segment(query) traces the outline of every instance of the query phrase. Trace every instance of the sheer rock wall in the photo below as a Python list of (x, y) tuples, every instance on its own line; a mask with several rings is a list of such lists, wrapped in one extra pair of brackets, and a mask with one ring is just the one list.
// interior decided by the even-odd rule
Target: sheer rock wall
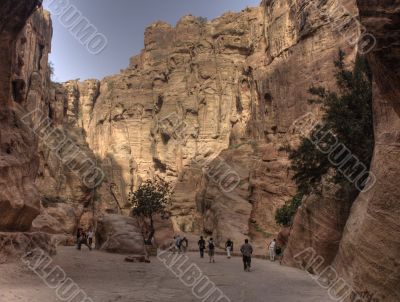
[[(175, 194), (171, 210), (174, 229), (178, 232), (213, 234), (219, 242), (229, 237), (238, 242), (250, 235), (261, 249), (265, 246), (264, 240), (276, 234), (279, 229), (274, 220), (275, 210), (296, 193), (289, 170), (289, 164), (284, 147), (298, 140), (299, 130), (291, 126), (295, 120), (311, 110), (319, 114), (318, 108), (308, 105), (308, 88), (313, 85), (335, 86), (333, 61), (340, 47), (348, 53), (348, 63), (355, 57), (354, 44), (349, 44), (347, 35), (357, 35), (359, 30), (356, 22), (347, 15), (357, 13), (354, 1), (344, 1), (348, 11), (335, 9), (337, 1), (302, 1), (286, 0), (282, 1), (263, 1), (260, 7), (247, 9), (239, 13), (228, 13), (210, 22), (191, 16), (183, 17), (174, 27), (159, 21), (145, 30), (145, 47), (141, 54), (132, 58), (128, 68), (99, 82), (93, 81), (64, 85), (68, 91), (69, 107), (81, 108), (81, 121), (90, 147), (102, 161), (106, 176), (107, 187), (112, 185), (117, 200), (122, 207), (127, 206), (127, 194), (145, 178), (162, 177), (175, 183)], [(239, 175), (241, 183), (229, 193), (221, 185), (221, 180), (206, 171), (218, 168), (222, 164)], [(346, 32), (334, 30), (334, 22), (345, 24)]]
[(398, 184), (400, 177), (400, 45), (400, 1), (370, 1), (358, 1), (362, 23), (377, 40), (377, 45), (368, 55), (374, 78), (374, 100), (375, 148), (371, 169), (377, 180), (375, 185), (367, 192), (359, 195), (351, 211), (350, 217), (346, 225), (338, 254), (333, 264), (339, 275), (349, 282), (365, 301), (377, 301), (394, 302), (400, 300), (400, 235), (400, 190)]

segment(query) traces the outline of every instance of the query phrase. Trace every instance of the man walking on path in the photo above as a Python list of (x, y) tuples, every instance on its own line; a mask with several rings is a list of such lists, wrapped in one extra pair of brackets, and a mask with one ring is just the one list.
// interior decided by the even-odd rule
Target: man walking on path
[(250, 272), (251, 264), (251, 257), (253, 252), (253, 248), (252, 247), (249, 243), (248, 239), (246, 239), (244, 244), (242, 245), (240, 250), (243, 256), (244, 271), (246, 271)]
[(180, 235), (177, 235), (175, 239), (175, 245), (178, 253), (182, 252), (181, 251), (181, 239)]
[(204, 251), (206, 247), (206, 243), (204, 239), (203, 240), (203, 236), (201, 236), (199, 242), (198, 240), (198, 245), (200, 253), (200, 257), (203, 258), (204, 258)]
[(91, 228), (88, 232), (88, 243), (91, 248), (93, 244), (93, 241), (94, 233), (92, 229)]
[(275, 254), (276, 244), (276, 239), (272, 239), (274, 240), (269, 244), (269, 251), (270, 261), (275, 261), (275, 256), (276, 252)]
[(229, 239), (228, 239), (225, 245), (225, 247), (227, 254), (228, 259), (232, 258), (231, 257), (231, 253), (233, 252), (233, 242)]
[(185, 238), (184, 236), (180, 242), (180, 249), (183, 253), (187, 253), (186, 252), (188, 248), (188, 241), (186, 237)]
[(88, 245), (88, 241), (87, 234), (83, 231), (82, 230), (80, 240), (78, 244), (78, 250), (82, 250), (81, 249), (82, 244), (86, 245), (89, 249), (90, 251), (92, 250), (91, 246)]
[(78, 228), (77, 231), (76, 239), (77, 249), (80, 249), (80, 243), (82, 235), (83, 230), (80, 228)]
[(213, 237), (212, 239), (211, 237), (208, 243), (208, 251), (210, 259), (210, 264), (211, 262), (215, 263), (214, 254), (215, 256), (215, 245), (213, 241)]

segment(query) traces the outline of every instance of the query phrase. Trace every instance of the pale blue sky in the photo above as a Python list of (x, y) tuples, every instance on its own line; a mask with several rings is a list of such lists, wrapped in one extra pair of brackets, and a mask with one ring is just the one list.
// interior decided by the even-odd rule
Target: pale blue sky
[(249, 6), (258, 6), (261, 0), (113, 0), (44, 0), (44, 7), (55, 13), (55, 7), (50, 5), (56, 1), (66, 1), (73, 5), (97, 28), (98, 32), (108, 38), (108, 44), (104, 51), (97, 55), (90, 54), (87, 50), (61, 23), (57, 17), (53, 15), (53, 26), (54, 30), (52, 48), (50, 60), (55, 67), (55, 75), (54, 80), (61, 81), (72, 79), (102, 78), (119, 72), (119, 70), (128, 66), (129, 59), (133, 54), (138, 54), (143, 47), (143, 36), (145, 27), (157, 20), (162, 20), (174, 25), (183, 16), (189, 14), (205, 17), (212, 19), (228, 11), (239, 11)]

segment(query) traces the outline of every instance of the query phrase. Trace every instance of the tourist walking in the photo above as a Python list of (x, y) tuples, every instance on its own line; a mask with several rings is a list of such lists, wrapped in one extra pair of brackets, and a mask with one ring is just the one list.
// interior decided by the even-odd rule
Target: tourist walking
[(208, 251), (210, 259), (210, 264), (211, 262), (215, 263), (214, 254), (215, 256), (215, 245), (213, 239), (214, 238), (210, 238), (210, 240), (208, 242)]
[(76, 245), (77, 249), (79, 249), (81, 237), (82, 235), (82, 229), (80, 228), (77, 229), (76, 240)]
[(231, 258), (231, 254), (233, 251), (233, 243), (229, 238), (225, 244), (225, 248), (227, 253), (227, 258), (229, 259)]
[(203, 258), (204, 258), (204, 251), (206, 247), (206, 243), (204, 239), (203, 240), (203, 236), (201, 236), (199, 242), (198, 240), (198, 245), (200, 253), (200, 257)]
[(246, 271), (250, 272), (251, 264), (251, 257), (253, 252), (253, 248), (252, 247), (249, 243), (248, 239), (246, 239), (244, 244), (242, 245), (240, 250), (242, 254), (243, 257), (244, 271)]
[(88, 242), (89, 246), (92, 247), (93, 243), (94, 233), (92, 229), (89, 229), (88, 234), (87, 232)]
[(180, 249), (184, 254), (187, 251), (188, 247), (188, 241), (186, 237), (185, 238), (184, 236), (180, 242)]
[(78, 250), (82, 250), (81, 249), (82, 244), (87, 246), (91, 252), (92, 249), (91, 246), (88, 245), (88, 241), (87, 234), (83, 231), (81, 231), (81, 235), (78, 245)]
[(276, 239), (273, 239), (273, 241), (271, 241), (268, 248), (269, 250), (270, 261), (275, 261), (276, 249)]
[(177, 235), (175, 238), (175, 246), (177, 250), (178, 253), (182, 252), (181, 251), (181, 240), (182, 240), (180, 236), (181, 235)]

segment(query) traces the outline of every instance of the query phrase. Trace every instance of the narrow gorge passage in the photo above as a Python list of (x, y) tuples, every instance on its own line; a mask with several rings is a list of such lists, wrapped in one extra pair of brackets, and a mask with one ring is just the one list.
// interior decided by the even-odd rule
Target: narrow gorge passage
[(165, 301), (240, 302), (245, 301), (400, 302), (400, 104), (400, 0), (120, 0), (113, 3), (103, 0), (0, 0), (0, 302), (29, 301), (107, 302), (118, 301)]

